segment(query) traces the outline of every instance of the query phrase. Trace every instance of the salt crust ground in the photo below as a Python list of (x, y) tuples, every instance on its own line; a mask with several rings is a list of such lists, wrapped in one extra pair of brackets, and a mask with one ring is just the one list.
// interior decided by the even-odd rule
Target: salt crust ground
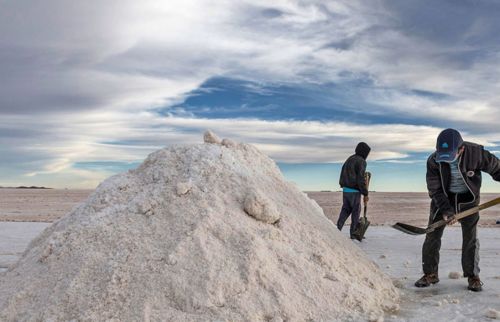
[(422, 275), (421, 260), (421, 248), (425, 236), (410, 236), (388, 227), (370, 227), (367, 233), (366, 238), (362, 243), (356, 242), (378, 265), (394, 279), (394, 284), (399, 287), (401, 294), (401, 300), (400, 311), (396, 314), (385, 315), (385, 322), (399, 322), (410, 321), (415, 322), (438, 321), (467, 322), (492, 322), (500, 318), (500, 293), (500, 236), (497, 228), (479, 228), (478, 232), (481, 245), (480, 254), (481, 279), (484, 283), (483, 291), (478, 293), (467, 290), (467, 279), (462, 277), (449, 279), (449, 272), (460, 272), (462, 276), (461, 263), (461, 249), (462, 237), (461, 228), (453, 226), (445, 229), (442, 241), (440, 264), (440, 282), (428, 288), (416, 288), (413, 284)]
[[(274, 162), (248, 144), (221, 144), (216, 143), (166, 148), (151, 154), (138, 169), (109, 178), (100, 185), (87, 201), (48, 228), (30, 244), (20, 260), (0, 276), (0, 321), (68, 321), (72, 320), (145, 321), (169, 320), (174, 321), (238, 320), (256, 321), (359, 320), (380, 318), (384, 310), (397, 309), (398, 294), (391, 281), (357, 246), (340, 234), (322, 213), (321, 209), (295, 186), (285, 181)], [(279, 214), (279, 220), (269, 224), (250, 216), (243, 208), (248, 195), (259, 196), (258, 207), (264, 216)]]

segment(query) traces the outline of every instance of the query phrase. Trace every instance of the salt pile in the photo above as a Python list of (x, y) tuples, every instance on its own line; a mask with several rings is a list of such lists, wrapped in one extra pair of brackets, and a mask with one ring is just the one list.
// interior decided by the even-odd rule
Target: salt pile
[(338, 232), (319, 207), (294, 185), (285, 181), (275, 163), (252, 146), (225, 140), (223, 145), (211, 135), (204, 135), (209, 143), (191, 146), (175, 146), (152, 153), (138, 168), (106, 179), (85, 202), (48, 228), (28, 246), (20, 261), (0, 276), (0, 321), (68, 321), (72, 320), (115, 321), (229, 321), (283, 321), (371, 319), (397, 307), (398, 294), (391, 281), (353, 243)]

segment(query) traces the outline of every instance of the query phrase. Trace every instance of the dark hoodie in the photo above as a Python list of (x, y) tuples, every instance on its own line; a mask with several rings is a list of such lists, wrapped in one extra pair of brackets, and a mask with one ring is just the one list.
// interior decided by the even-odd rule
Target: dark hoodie
[(343, 165), (339, 181), (340, 186), (343, 188), (345, 187), (355, 189), (359, 191), (364, 195), (367, 196), (368, 192), (365, 181), (366, 161), (371, 149), (365, 142), (359, 142), (355, 150), (355, 154), (351, 156), (347, 159)]
[(427, 171), (426, 178), (429, 194), (432, 199), (431, 210), (433, 217), (439, 209), (442, 213), (451, 212), (460, 212), (464, 210), (478, 205), (480, 201), (480, 190), (482, 182), (482, 177), (481, 172), (489, 173), (494, 180), (500, 182), (500, 160), (493, 154), (480, 145), (469, 142), (463, 142), (464, 151), (459, 160), (459, 169), (463, 179), (472, 196), (469, 202), (458, 203), (456, 199), (450, 202), (451, 195), (450, 190), (451, 174), (450, 165), (445, 162), (436, 162), (436, 152), (430, 155), (427, 161)]

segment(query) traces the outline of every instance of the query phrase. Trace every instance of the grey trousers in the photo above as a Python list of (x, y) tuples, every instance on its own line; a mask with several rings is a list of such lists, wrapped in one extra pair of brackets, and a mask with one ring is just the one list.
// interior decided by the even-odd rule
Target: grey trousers
[(352, 238), (354, 233), (359, 222), (360, 213), (361, 209), (361, 193), (357, 192), (343, 192), (343, 203), (342, 207), (337, 223), (337, 228), (341, 231), (348, 217), (351, 216), (350, 234)]
[[(479, 220), (479, 212), (460, 220), (462, 231), (462, 257), (461, 259), (463, 272), (465, 277), (478, 276), (480, 271), (479, 266), (479, 250), (480, 246), (477, 237), (477, 224)], [(441, 240), (445, 226), (444, 226), (437, 229), (431, 233), (427, 234), (422, 249), (422, 261), (424, 274), (438, 273), (438, 268), (440, 256)], [(466, 198), (465, 196), (457, 195), (449, 197), (453, 200), (452, 206)], [(431, 224), (442, 219), (442, 214), (438, 212), (435, 216), (431, 215), (429, 222)], [(466, 207), (463, 207), (459, 210), (463, 211), (474, 206), (473, 204)]]

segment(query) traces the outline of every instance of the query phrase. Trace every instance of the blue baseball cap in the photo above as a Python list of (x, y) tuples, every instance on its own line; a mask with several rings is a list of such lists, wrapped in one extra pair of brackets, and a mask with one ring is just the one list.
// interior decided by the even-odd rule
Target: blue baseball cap
[(449, 128), (442, 131), (439, 135), (437, 139), (436, 148), (436, 162), (450, 162), (455, 160), (457, 154), (459, 149), (463, 144), (463, 140), (460, 134), (457, 130)]

